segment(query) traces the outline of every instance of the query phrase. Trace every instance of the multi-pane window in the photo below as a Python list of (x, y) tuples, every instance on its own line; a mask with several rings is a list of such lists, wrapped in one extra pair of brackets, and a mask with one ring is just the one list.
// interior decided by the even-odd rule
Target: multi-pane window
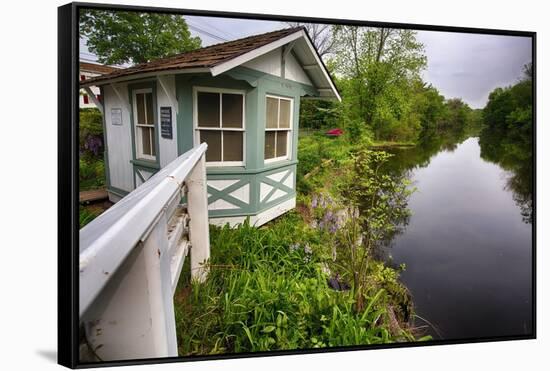
[(210, 165), (220, 165), (237, 166), (244, 165), (244, 93), (226, 90), (201, 89), (196, 91), (196, 123), (197, 137), (199, 143), (205, 142), (209, 145), (206, 153), (206, 162)]
[(144, 89), (134, 91), (134, 119), (135, 131), (136, 153), (136, 157), (141, 159), (152, 160), (156, 160), (155, 135), (153, 95), (151, 89)]
[(288, 98), (273, 96), (266, 96), (266, 123), (264, 155), (265, 162), (272, 162), (289, 158), (292, 123), (292, 99)]

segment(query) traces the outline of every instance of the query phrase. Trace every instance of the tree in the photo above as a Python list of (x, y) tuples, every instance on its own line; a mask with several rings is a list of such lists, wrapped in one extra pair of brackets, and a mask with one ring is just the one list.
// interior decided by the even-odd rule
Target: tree
[(311, 39), (313, 44), (317, 50), (321, 58), (333, 52), (335, 45), (333, 38), (332, 38), (330, 29), (331, 25), (326, 24), (306, 23), (292, 22), (288, 22), (287, 24), (292, 27), (299, 27), (301, 26), (305, 28)]
[(434, 136), (438, 133), (441, 124), (447, 112), (445, 104), (445, 99), (436, 88), (431, 85), (426, 86), (424, 83), (419, 83), (417, 89), (414, 99), (414, 109), (419, 116), (422, 129), (421, 136), (425, 138)]
[(97, 55), (99, 62), (107, 64), (122, 64), (126, 63), (137, 64), (199, 48), (201, 44), (200, 38), (191, 36), (187, 25), (183, 16), (157, 13), (142, 13), (127, 11), (83, 10), (80, 16), (80, 35), (86, 38), (89, 50)]
[(411, 100), (414, 84), (421, 80), (420, 73), (426, 64), (423, 45), (416, 40), (415, 31), (384, 28), (368, 28), (352, 26), (333, 26), (332, 31), (336, 46), (333, 64), (338, 76), (348, 114), (353, 120), (361, 120), (371, 128), (379, 139), (396, 139), (413, 140), (420, 127), (419, 118), (411, 114), (412, 107)]
[(533, 145), (533, 109), (532, 82), (533, 72), (531, 62), (523, 68), (523, 76), (515, 85), (503, 88), (497, 88), (489, 95), (489, 99), (483, 111), (484, 127), (480, 134), (481, 158), (496, 163), (510, 172), (508, 176), (506, 188), (513, 192), (515, 201), (521, 209), (524, 221), (528, 223), (533, 223), (533, 201), (532, 196), (533, 190), (532, 167)]

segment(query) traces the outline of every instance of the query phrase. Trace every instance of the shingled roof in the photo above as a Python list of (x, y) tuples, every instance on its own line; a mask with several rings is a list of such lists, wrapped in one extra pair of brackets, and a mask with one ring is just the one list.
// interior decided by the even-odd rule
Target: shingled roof
[(86, 80), (83, 84), (87, 85), (96, 84), (112, 79), (146, 73), (195, 68), (210, 68), (233, 59), (239, 56), (283, 38), (292, 34), (303, 30), (303, 27), (294, 27), (252, 36), (232, 41), (217, 44), (165, 58), (154, 60), (150, 62), (138, 64), (138, 65)]
[(119, 68), (107, 65), (86, 62), (80, 61), (79, 63), (80, 71), (85, 71), (100, 74), (108, 74), (121, 69)]

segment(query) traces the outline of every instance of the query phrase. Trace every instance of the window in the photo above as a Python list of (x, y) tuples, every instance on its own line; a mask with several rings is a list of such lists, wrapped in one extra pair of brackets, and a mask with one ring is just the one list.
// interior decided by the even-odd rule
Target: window
[(135, 138), (136, 148), (136, 157), (139, 159), (152, 160), (156, 160), (156, 152), (154, 116), (153, 94), (151, 89), (141, 89), (134, 91), (133, 101), (134, 111)]
[(273, 96), (266, 96), (266, 120), (264, 158), (266, 163), (287, 159), (289, 159), (292, 123), (292, 113), (293, 103), (292, 99)]
[(196, 139), (198, 143), (206, 142), (209, 145), (206, 153), (206, 159), (207, 165), (214, 166), (244, 166), (244, 93), (230, 90), (201, 88), (196, 90), (195, 101), (195, 115)]

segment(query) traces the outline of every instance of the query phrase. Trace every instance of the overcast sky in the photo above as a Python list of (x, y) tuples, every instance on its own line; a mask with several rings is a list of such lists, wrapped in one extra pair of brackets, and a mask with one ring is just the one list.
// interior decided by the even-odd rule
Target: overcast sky
[[(424, 44), (428, 62), (427, 68), (423, 73), (424, 80), (432, 84), (447, 98), (460, 97), (473, 108), (483, 108), (491, 91), (497, 87), (513, 84), (521, 77), (523, 65), (531, 61), (531, 39), (525, 37), (503, 36), (426, 31), (418, 31), (417, 39)], [(200, 37), (204, 46), (287, 27), (284, 23), (276, 21), (264, 21), (207, 17), (185, 16), (192, 35)], [(83, 41), (81, 41), (81, 57), (88, 59), (96, 59), (86, 49)]]

